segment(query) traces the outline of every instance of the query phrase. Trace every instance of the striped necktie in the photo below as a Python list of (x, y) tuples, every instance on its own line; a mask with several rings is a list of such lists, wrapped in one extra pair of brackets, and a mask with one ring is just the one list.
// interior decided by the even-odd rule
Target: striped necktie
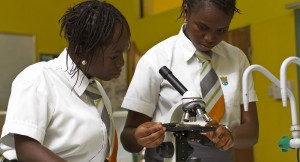
[(200, 73), (200, 85), (201, 89), (202, 97), (206, 104), (206, 108), (205, 108), (211, 118), (219, 122), (222, 118), (222, 117), (225, 112), (225, 105), (223, 93), (219, 79), (216, 73), (212, 67), (211, 66), (211, 57), (209, 54), (203, 53), (196, 51), (195, 55), (199, 60), (202, 64), (202, 69)]
[(99, 104), (102, 98), (102, 97), (99, 91), (95, 82), (96, 81), (91, 81), (88, 86), (85, 92), (86, 95), (91, 99), (92, 99), (92, 100), (96, 107), (98, 107)]
[[(118, 141), (117, 134), (115, 129), (111, 124), (110, 118), (111, 118), (105, 106), (103, 100), (101, 103), (102, 97), (97, 86), (96, 82), (94, 80), (92, 81), (91, 81), (86, 90), (85, 93), (88, 97), (93, 100), (96, 107), (98, 108), (98, 107), (102, 102), (103, 104), (103, 109), (101, 114), (101, 118), (105, 125), (107, 130), (107, 134), (109, 141), (108, 147), (107, 151), (108, 150), (107, 154), (109, 154), (112, 142), (114, 144), (113, 149), (109, 157), (109, 161), (111, 162), (115, 162), (117, 161)], [(113, 132), (113, 135), (111, 135), (111, 132)], [(111, 130), (112, 129), (114, 130)]]

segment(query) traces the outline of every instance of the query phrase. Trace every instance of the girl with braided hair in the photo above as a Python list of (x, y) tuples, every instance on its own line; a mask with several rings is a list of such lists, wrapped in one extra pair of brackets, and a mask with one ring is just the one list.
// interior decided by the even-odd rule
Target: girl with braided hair
[[(174, 105), (179, 105), (182, 101), (182, 96), (172, 85), (159, 74), (160, 67), (167, 66), (183, 85), (189, 90), (199, 93), (206, 103), (206, 107), (214, 101), (216, 106), (212, 105), (210, 110), (206, 110), (209, 114), (214, 114), (217, 118), (212, 117), (212, 121), (207, 122), (200, 118), (198, 123), (203, 124), (202, 126), (213, 126), (217, 130), (209, 132), (203, 134), (203, 138), (209, 140), (197, 141), (189, 141), (193, 149), (192, 153), (189, 155), (188, 160), (199, 159), (203, 162), (234, 162), (233, 154), (234, 156), (233, 148), (245, 148), (253, 146), (258, 141), (258, 120), (256, 106), (257, 97), (255, 92), (252, 78), (250, 78), (249, 85), (249, 111), (243, 111), (242, 96), (242, 88), (241, 84), (243, 71), (250, 65), (246, 56), (240, 49), (229, 44), (223, 41), (224, 37), (228, 30), (234, 14), (241, 12), (236, 7), (236, 0), (183, 0), (180, 17), (184, 18), (185, 21), (180, 30), (178, 35), (173, 36), (159, 43), (147, 51), (138, 62), (134, 75), (122, 104), (122, 107), (128, 110), (128, 116), (123, 130), (121, 136), (122, 143), (125, 149), (131, 152), (138, 152), (145, 148), (145, 162), (162, 162), (163, 158), (158, 154), (156, 148), (161, 145), (164, 140), (166, 128), (160, 123), (165, 123), (164, 119)], [(204, 65), (204, 61), (198, 58), (198, 53), (208, 58), (212, 68), (216, 73), (214, 78), (221, 88), (223, 95), (223, 100), (215, 100), (215, 94), (209, 100), (205, 100), (204, 94), (207, 87), (202, 85), (202, 78), (202, 69), (207, 69)], [(177, 154), (192, 151), (182, 148), (176, 148)], [(216, 109), (213, 107), (218, 107), (221, 109)], [(212, 74), (210, 71), (206, 73)]]
[[(111, 117), (107, 119), (111, 126), (107, 126), (106, 120), (102, 116), (104, 111), (111, 115), (112, 111), (110, 102), (100, 83), (95, 78), (107, 81), (120, 76), (121, 69), (124, 64), (123, 53), (128, 49), (130, 41), (130, 31), (128, 23), (124, 16), (112, 5), (106, 2), (95, 0), (86, 0), (68, 9), (60, 20), (61, 26), (61, 32), (67, 40), (68, 44), (67, 48), (56, 58), (47, 62), (40, 62), (32, 65), (23, 70), (14, 80), (12, 86), (11, 94), (8, 105), (6, 118), (1, 137), (1, 152), (4, 157), (3, 161), (42, 162), (102, 162), (107, 161), (108, 157), (112, 154), (113, 146), (114, 131), (109, 130), (113, 124)], [(93, 101), (86, 89), (92, 84), (96, 86), (96, 90), (100, 93), (95, 93), (98, 98), (99, 104)]]

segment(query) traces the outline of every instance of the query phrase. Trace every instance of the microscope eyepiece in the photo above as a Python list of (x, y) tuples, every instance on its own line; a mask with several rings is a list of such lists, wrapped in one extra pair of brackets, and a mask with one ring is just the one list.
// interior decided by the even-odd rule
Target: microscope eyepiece
[(166, 66), (164, 66), (160, 68), (159, 72), (164, 79), (168, 80), (171, 85), (182, 95), (187, 91), (186, 87), (183, 85), (182, 84), (173, 74)]

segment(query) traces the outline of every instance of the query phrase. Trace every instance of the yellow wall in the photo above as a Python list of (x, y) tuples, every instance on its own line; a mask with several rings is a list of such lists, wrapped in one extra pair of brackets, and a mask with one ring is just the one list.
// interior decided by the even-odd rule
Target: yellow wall
[[(239, 8), (242, 10), (242, 14), (236, 16), (232, 23), (232, 28), (234, 28), (245, 25), (251, 25), (251, 41), (253, 49), (253, 63), (262, 65), (272, 72), (279, 79), (280, 66), (283, 60), (288, 57), (296, 55), (295, 46), (294, 11), (285, 9), (285, 4), (292, 2), (292, 1), (269, 1), (259, 1), (238, 1)], [(276, 101), (272, 97), (268, 97), (267, 88), (272, 84), (265, 76), (258, 72), (254, 72), (256, 88), (259, 99), (258, 105), (258, 109), (260, 124), (260, 136), (258, 144), (255, 147), (255, 158), (256, 162), (261, 162), (272, 161), (276, 162), (291, 161), (296, 161), (296, 150), (293, 150), (286, 153), (281, 152), (277, 144), (283, 135), (291, 136), (290, 130), (291, 120), (290, 107), (284, 108), (282, 106), (281, 100)], [(292, 80), (294, 84), (294, 91), (297, 91), (297, 85), (296, 66), (291, 64), (288, 68), (288, 80)]]
[[(242, 14), (236, 16), (232, 22), (231, 29), (249, 25), (251, 26), (251, 37), (253, 49), (253, 63), (263, 65), (268, 69), (277, 77), (279, 77), (279, 70), (281, 62), (287, 57), (295, 54), (295, 45), (294, 20), (293, 11), (285, 9), (286, 4), (294, 0), (281, 0), (271, 1), (251, 0), (249, 1), (238, 1), (238, 7), (242, 10)], [(37, 54), (42, 53), (60, 53), (65, 46), (65, 41), (59, 37), (59, 25), (58, 20), (68, 6), (81, 1), (79, 0), (56, 0), (46, 1), (34, 0), (28, 1), (21, 0), (17, 1), (0, 1), (0, 32), (31, 34), (36, 35), (37, 46), (36, 49)], [(270, 161), (275, 162), (292, 161), (296, 161), (296, 151), (294, 150), (283, 154), (277, 145), (278, 140), (284, 135), (290, 136), (289, 128), (291, 124), (290, 111), (289, 107), (284, 109), (281, 105), (281, 101), (276, 101), (267, 95), (267, 89), (272, 83), (258, 72), (254, 72), (255, 82), (259, 100), (258, 105), (258, 109), (260, 124), (260, 137), (259, 142), (255, 147), (255, 158), (256, 162), (263, 162)], [(146, 17), (142, 19), (139, 18), (139, 5), (137, 0), (108, 0), (111, 2), (124, 13), (129, 22), (132, 33), (132, 40), (135, 41), (140, 51), (144, 52), (158, 42), (168, 37), (177, 33), (183, 20), (176, 20), (180, 12), (179, 8), (158, 15)], [(292, 65), (288, 69), (288, 79), (293, 81), (296, 89), (296, 67)]]
[[(14, 33), (31, 34), (36, 35), (36, 48), (37, 54), (42, 53), (60, 53), (65, 46), (64, 39), (59, 36), (59, 32), (60, 28), (58, 21), (59, 19), (67, 8), (77, 2), (74, 0), (62, 0), (64, 1), (56, 0), (46, 1), (32, 0), (30, 1), (20, 0), (18, 1), (0, 1), (0, 32)], [(81, 0), (77, 0), (78, 3)]]
[(179, 8), (171, 10), (168, 12), (164, 12), (161, 14), (152, 16), (148, 16), (141, 19), (139, 17), (139, 5), (138, 0), (108, 0), (111, 2), (124, 13), (129, 22), (131, 28), (132, 34), (132, 40), (136, 42), (138, 47), (141, 52), (144, 52), (158, 42), (174, 34), (178, 33), (180, 27), (183, 20), (181, 19), (177, 20), (180, 13)]
[[(280, 138), (284, 135), (292, 136), (289, 130), (291, 123), (291, 119), (290, 108), (282, 108), (281, 100), (276, 101), (271, 97), (268, 96), (267, 91), (267, 87), (271, 85), (271, 82), (264, 76), (258, 72), (254, 72), (257, 93), (260, 101), (258, 103), (258, 108), (260, 124), (260, 135), (259, 142), (255, 147), (256, 160), (259, 162), (270, 161), (275, 161), (279, 162), (286, 161), (295, 161), (296, 157), (296, 151), (290, 151), (287, 153), (282, 153), (277, 144)], [(271, 19), (262, 22), (256, 23), (251, 26), (252, 32), (253, 54), (253, 62), (264, 66), (268, 69), (278, 78), (279, 78), (280, 65), (286, 57), (295, 55), (295, 46), (294, 22), (293, 15), (287, 14)], [(296, 91), (297, 87), (296, 76), (296, 65), (290, 65), (288, 68), (288, 79), (293, 81), (295, 86), (294, 90)]]
[(144, 16), (149, 16), (159, 14), (164, 12), (178, 7), (181, 6), (182, 2), (182, 0), (149, 0), (143, 0), (143, 4), (144, 8), (143, 7), (144, 13), (143, 11)]

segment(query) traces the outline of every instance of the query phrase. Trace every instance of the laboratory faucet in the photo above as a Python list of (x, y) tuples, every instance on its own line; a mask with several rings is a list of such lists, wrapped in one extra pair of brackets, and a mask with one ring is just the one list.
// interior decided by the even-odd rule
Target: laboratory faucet
[[(300, 141), (299, 134), (300, 128), (297, 122), (296, 105), (295, 98), (293, 94), (290, 89), (286, 88), (285, 87), (287, 97), (289, 98), (290, 102), (291, 109), (292, 125), (290, 129), (292, 131), (292, 135), (293, 139), (286, 139), (285, 135), (279, 142), (279, 146), (281, 147), (282, 151), (286, 151), (291, 148), (299, 148), (300, 146)], [(280, 87), (280, 81), (271, 73), (265, 68), (259, 65), (251, 65), (244, 71), (242, 81), (242, 85), (244, 109), (246, 111), (248, 111), (248, 105), (249, 101), (248, 97), (248, 82), (249, 76), (252, 72), (253, 71), (258, 71), (265, 75), (265, 76), (273, 82), (276, 86)]]
[(286, 107), (287, 105), (287, 90), (286, 77), (286, 73), (288, 65), (292, 63), (296, 63), (296, 64), (300, 65), (300, 58), (292, 56), (293, 57), (289, 57), (284, 60), (281, 65), (280, 70), (280, 85), (282, 101), (283, 106)]

